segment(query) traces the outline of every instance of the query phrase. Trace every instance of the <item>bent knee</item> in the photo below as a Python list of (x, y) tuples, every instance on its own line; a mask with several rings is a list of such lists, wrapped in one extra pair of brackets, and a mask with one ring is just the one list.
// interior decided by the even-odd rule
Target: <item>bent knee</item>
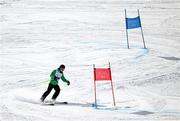
[(62, 89), (58, 88), (54, 90), (57, 92), (60, 92), (61, 90)]

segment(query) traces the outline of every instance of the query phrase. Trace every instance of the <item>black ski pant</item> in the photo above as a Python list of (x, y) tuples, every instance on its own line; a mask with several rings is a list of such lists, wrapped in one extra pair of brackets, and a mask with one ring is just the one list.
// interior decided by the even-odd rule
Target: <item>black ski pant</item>
[(60, 88), (59, 85), (55, 85), (49, 84), (49, 85), (46, 92), (45, 91), (43, 95), (42, 96), (43, 99), (45, 99), (50, 93), (53, 88), (55, 91), (55, 92), (52, 97), (52, 99), (56, 99), (60, 92)]

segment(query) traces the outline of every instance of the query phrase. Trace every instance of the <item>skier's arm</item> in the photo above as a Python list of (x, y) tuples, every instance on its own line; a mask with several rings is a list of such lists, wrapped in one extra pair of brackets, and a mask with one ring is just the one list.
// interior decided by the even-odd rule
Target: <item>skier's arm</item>
[(56, 70), (52, 71), (52, 72), (50, 76), (53, 81), (54, 79)]
[(70, 81), (67, 80), (64, 76), (64, 74), (62, 74), (61, 78), (63, 82), (65, 82), (69, 85), (70, 85)]

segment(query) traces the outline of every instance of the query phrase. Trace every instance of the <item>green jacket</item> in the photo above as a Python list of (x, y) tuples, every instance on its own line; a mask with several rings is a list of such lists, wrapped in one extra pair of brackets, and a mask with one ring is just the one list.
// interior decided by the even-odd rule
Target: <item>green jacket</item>
[[(50, 76), (51, 77), (50, 84), (54, 85), (58, 85), (58, 81), (59, 81), (60, 78), (63, 82), (69, 83), (69, 82), (64, 76), (63, 72), (61, 72), (57, 69), (56, 69), (54, 70), (53, 70)], [(55, 76), (59, 78), (58, 80), (57, 78), (55, 81), (54, 77), (55, 79)]]

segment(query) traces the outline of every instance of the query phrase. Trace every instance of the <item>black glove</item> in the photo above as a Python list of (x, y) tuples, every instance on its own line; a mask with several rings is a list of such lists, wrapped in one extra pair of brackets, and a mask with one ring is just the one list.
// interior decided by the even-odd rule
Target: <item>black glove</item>
[(67, 85), (69, 86), (70, 85), (70, 81), (67, 81)]
[(55, 76), (54, 79), (55, 80), (59, 80), (60, 78)]

